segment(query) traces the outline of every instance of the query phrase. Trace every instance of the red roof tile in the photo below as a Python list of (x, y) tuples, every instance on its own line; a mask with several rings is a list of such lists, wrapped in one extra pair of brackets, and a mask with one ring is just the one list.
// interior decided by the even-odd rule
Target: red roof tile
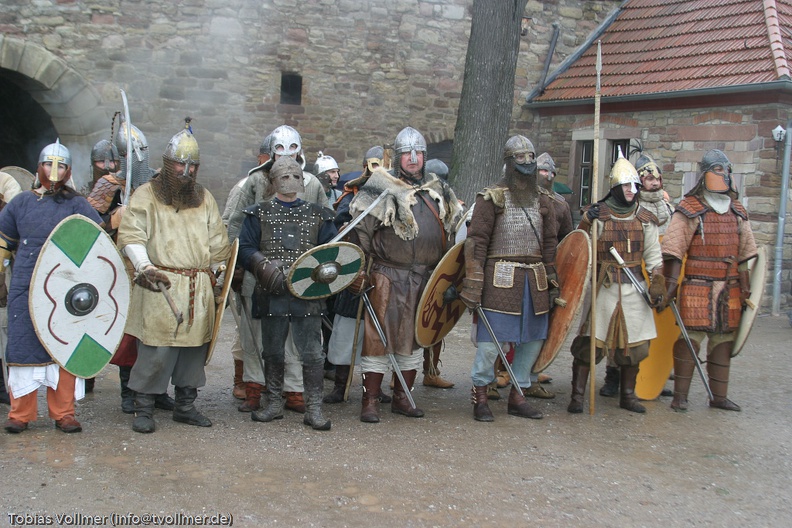
[[(601, 93), (604, 97), (658, 94), (688, 90), (758, 84), (791, 78), (792, 67), (792, 0), (631, 0), (622, 6), (620, 12), (600, 36), (602, 53)], [(552, 73), (543, 93), (531, 98), (530, 102), (550, 103), (594, 98), (596, 79), (595, 65), (597, 45), (595, 41), (562, 70)]]

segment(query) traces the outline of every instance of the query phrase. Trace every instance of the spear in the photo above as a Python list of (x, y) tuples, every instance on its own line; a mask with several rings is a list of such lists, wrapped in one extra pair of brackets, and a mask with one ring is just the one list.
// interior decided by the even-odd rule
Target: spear
[[(598, 275), (597, 270), (597, 220), (592, 221), (592, 246), (594, 250), (592, 256), (592, 271), (591, 275), (592, 283), (591, 291), (590, 326), (589, 330), (590, 338), (590, 383), (589, 412), (591, 416), (595, 413), (596, 349), (596, 303)], [(600, 110), (601, 88), (600, 79), (602, 67), (601, 52), (601, 41), (597, 40), (597, 46), (595, 104), (594, 119), (594, 133), (592, 175), (590, 204), (597, 203), (599, 182), (599, 147), (600, 125)]]

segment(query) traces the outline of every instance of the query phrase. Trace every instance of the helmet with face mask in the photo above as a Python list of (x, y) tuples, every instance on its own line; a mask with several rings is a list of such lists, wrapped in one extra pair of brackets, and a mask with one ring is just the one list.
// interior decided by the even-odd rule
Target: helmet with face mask
[(535, 174), (537, 166), (535, 159), (535, 150), (531, 141), (527, 138), (521, 135), (516, 135), (509, 138), (506, 143), (504, 149), (504, 160), (507, 164), (512, 163), (515, 170), (519, 173), (525, 175), (531, 175)]
[(268, 176), (273, 192), (283, 194), (300, 193), (305, 191), (304, 185), (302, 168), (298, 162), (289, 156), (283, 156), (275, 160), (268, 173)]
[[(394, 142), (394, 149), (396, 161), (396, 174), (408, 174), (402, 170), (401, 163), (401, 156), (405, 153), (409, 153), (411, 163), (416, 163), (418, 158), (418, 152), (423, 152), (423, 162), (420, 169), (420, 175), (417, 179), (422, 179), (423, 177), (426, 158), (427, 144), (425, 139), (422, 134), (412, 127), (407, 127), (399, 132)], [(415, 179), (411, 174), (411, 178)]]
[(196, 207), (202, 203), (204, 189), (196, 181), (200, 163), (199, 147), (190, 127), (191, 118), (186, 118), (185, 127), (171, 138), (163, 154), (163, 165), (160, 176), (152, 180), (156, 196), (166, 204), (173, 205), (179, 209)]
[[(40, 153), (38, 162), (37, 175), (40, 183), (45, 188), (47, 193), (52, 193), (62, 188), (69, 179), (71, 175), (71, 170), (72, 162), (71, 155), (68, 149), (57, 141), (55, 143), (45, 146)], [(48, 177), (45, 173), (44, 164), (51, 163), (51, 169)], [(60, 166), (65, 166), (65, 171), (62, 177), (59, 173)]]
[(364, 157), (364, 166), (368, 171), (370, 173), (374, 171), (377, 167), (384, 167), (383, 162), (384, 164), (384, 151), (383, 147), (379, 146), (374, 146), (369, 149), (366, 153)]
[(293, 157), (300, 164), (301, 168), (305, 168), (305, 163), (300, 134), (293, 127), (286, 125), (278, 126), (271, 134), (270, 147), (270, 156), (273, 160), (276, 154), (279, 156), (286, 156)]
[(127, 127), (124, 118), (122, 117), (120, 126), (115, 139), (115, 145), (118, 150), (120, 158), (120, 164), (119, 177), (126, 178), (127, 172), (127, 163), (131, 162), (131, 186), (133, 190), (141, 185), (151, 180), (153, 172), (150, 167), (149, 159), (150, 155), (149, 147), (145, 135), (134, 125), (130, 126), (132, 139), (131, 142), (132, 151), (131, 156), (127, 157)]
[(721, 150), (713, 149), (706, 152), (701, 161), (700, 166), (705, 189), (711, 192), (721, 194), (727, 194), (731, 192), (736, 192), (732, 175), (732, 166), (727, 156)]
[[(118, 149), (108, 140), (104, 139), (96, 143), (92, 149), (91, 154), (91, 158), (93, 183), (95, 183), (104, 176), (118, 171), (120, 167), (120, 158)], [(126, 174), (120, 174), (119, 177), (124, 178)]]
[[(636, 169), (623, 155), (620, 146), (618, 149), (618, 157), (611, 170), (609, 178), (609, 182), (611, 189), (610, 194), (620, 202), (627, 205), (634, 203), (637, 198), (639, 189), (641, 185), (640, 178)], [(625, 196), (622, 186), (625, 184), (631, 185), (630, 189), (634, 194), (633, 199), (628, 201)]]

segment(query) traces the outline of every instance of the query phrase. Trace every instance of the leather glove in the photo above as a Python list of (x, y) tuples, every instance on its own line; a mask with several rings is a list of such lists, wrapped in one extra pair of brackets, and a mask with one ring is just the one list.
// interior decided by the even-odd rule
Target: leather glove
[(750, 273), (747, 269), (739, 272), (740, 286), (740, 300), (743, 311), (751, 304), (749, 300), (751, 295), (750, 278)]
[(660, 313), (669, 305), (674, 301), (677, 295), (679, 275), (681, 271), (682, 262), (675, 258), (669, 258), (664, 261), (663, 268), (663, 274), (665, 281), (665, 285), (666, 293), (662, 305), (657, 307), (657, 312)]
[(348, 286), (349, 292), (357, 296), (362, 294), (368, 287), (370, 283), (370, 277), (365, 271), (361, 271), (354, 281)]
[(162, 271), (151, 265), (136, 275), (134, 281), (136, 284), (151, 291), (160, 292), (158, 283), (162, 283), (166, 289), (170, 289), (171, 285), (169, 278)]
[(594, 220), (599, 218), (600, 209), (600, 205), (597, 201), (597, 203), (591, 204), (585, 213), (586, 217), (590, 223)]
[(231, 287), (232, 291), (237, 292), (237, 293), (241, 292), (244, 276), (245, 271), (243, 267), (237, 266), (234, 270), (232, 277)]
[(546, 273), (548, 284), (548, 289), (550, 305), (551, 310), (555, 305), (565, 307), (568, 302), (564, 299), (560, 298), (561, 291), (560, 288), (560, 284), (558, 280), (557, 273), (551, 268), (547, 268)]
[(0, 272), (0, 308), (7, 307), (8, 299), (8, 290), (5, 281), (5, 272)]
[(222, 293), (223, 287), (220, 285), (215, 285), (213, 288), (213, 292), (215, 300), (216, 305), (218, 305), (225, 301), (222, 297)]
[(651, 306), (659, 311), (663, 309), (667, 305), (666, 300), (667, 291), (665, 278), (658, 268), (652, 274), (651, 282), (648, 293), (651, 301)]

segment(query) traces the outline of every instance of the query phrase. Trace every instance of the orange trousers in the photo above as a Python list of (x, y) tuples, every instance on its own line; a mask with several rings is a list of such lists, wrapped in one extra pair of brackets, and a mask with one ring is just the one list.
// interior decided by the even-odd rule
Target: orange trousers
[[(50, 417), (55, 420), (60, 420), (67, 416), (75, 414), (75, 401), (74, 394), (76, 379), (74, 375), (60, 368), (58, 385), (56, 390), (47, 387), (47, 401)], [(8, 419), (13, 419), (27, 423), (37, 420), (37, 397), (38, 391), (34, 391), (19, 398), (15, 398), (9, 387), (9, 393), (11, 408), (8, 415)]]

